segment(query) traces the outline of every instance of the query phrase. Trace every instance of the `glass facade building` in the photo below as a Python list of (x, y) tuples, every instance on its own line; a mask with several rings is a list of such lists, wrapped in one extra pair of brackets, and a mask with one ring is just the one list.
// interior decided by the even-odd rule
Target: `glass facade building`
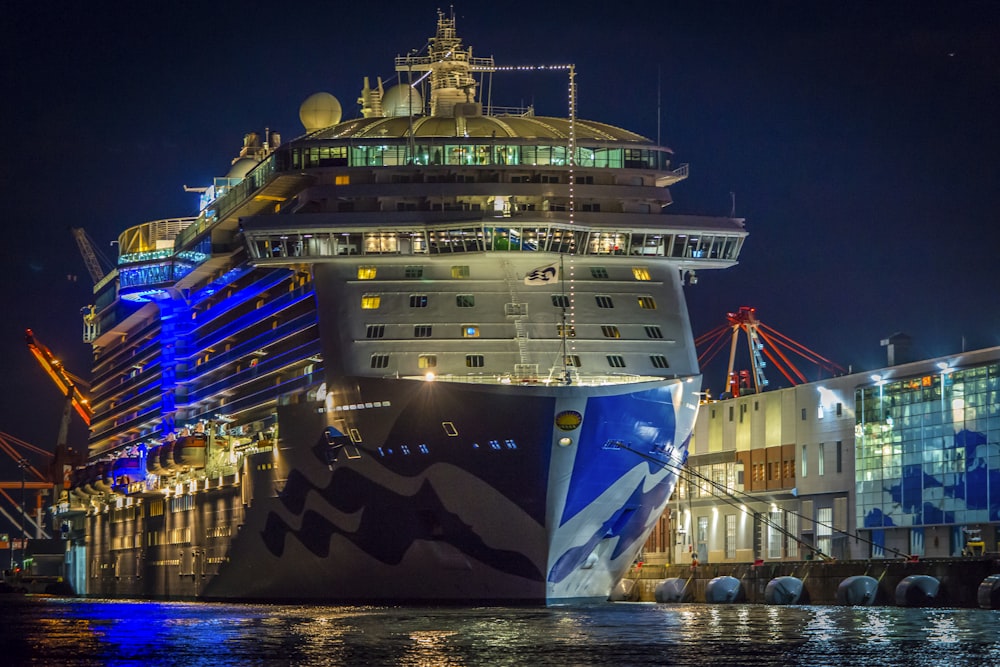
[(955, 556), (962, 550), (967, 534), (983, 524), (1000, 521), (1000, 363), (994, 361), (969, 368), (951, 368), (944, 362), (937, 364), (937, 372), (889, 380), (872, 375), (873, 383), (856, 389), (856, 514), (858, 528), (871, 530), (872, 556), (880, 556), (887, 529), (910, 527), (910, 553), (923, 554), (923, 530), (933, 527), (947, 527), (951, 534), (950, 551)]

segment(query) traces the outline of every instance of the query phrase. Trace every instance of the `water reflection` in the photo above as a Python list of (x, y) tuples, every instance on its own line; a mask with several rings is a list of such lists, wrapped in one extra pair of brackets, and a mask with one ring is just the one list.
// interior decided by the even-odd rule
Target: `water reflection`
[(0, 637), (5, 665), (32, 662), (66, 665), (326, 665), (393, 664), (413, 667), (487, 665), (706, 665), (722, 661), (734, 665), (921, 665), (1000, 664), (1000, 641), (995, 630), (999, 612), (974, 609), (907, 609), (891, 607), (790, 607), (746, 605), (660, 605), (639, 603), (550, 608), (448, 608), (324, 607), (93, 601), (16, 597), (0, 601)]

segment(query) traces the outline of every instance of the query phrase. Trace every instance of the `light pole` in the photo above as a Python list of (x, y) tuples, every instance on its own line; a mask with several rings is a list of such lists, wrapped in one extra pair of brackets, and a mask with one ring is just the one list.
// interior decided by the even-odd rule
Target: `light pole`
[[(25, 553), (26, 541), (25, 512), (25, 469), (29, 464), (26, 458), (21, 458), (17, 463), (21, 473), (21, 495), (20, 499), (21, 511), (21, 518), (20, 516), (22, 538), (21, 541), (21, 563), (23, 567)], [(13, 549), (12, 554), (13, 557)]]

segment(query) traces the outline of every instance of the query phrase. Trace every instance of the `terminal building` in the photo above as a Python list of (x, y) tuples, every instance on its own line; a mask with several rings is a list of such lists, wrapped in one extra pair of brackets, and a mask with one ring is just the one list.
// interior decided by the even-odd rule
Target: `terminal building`
[(700, 408), (685, 469), (674, 495), (644, 549), (643, 559), (647, 564), (685, 563), (696, 557), (701, 564), (804, 560), (812, 558), (860, 559), (914, 556), (929, 558), (1000, 551), (1000, 355), (1000, 346), (895, 366), (891, 347), (888, 368), (844, 375), (826, 380), (705, 403)]

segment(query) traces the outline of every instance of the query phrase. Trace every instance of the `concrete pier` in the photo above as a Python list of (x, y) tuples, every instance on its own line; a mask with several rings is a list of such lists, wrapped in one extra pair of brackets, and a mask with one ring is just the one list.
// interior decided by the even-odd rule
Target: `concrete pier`
[(636, 581), (631, 590), (631, 599), (637, 601), (655, 601), (655, 588), (659, 582), (672, 577), (692, 579), (688, 589), (693, 592), (693, 602), (706, 603), (705, 590), (709, 581), (718, 576), (731, 576), (741, 580), (745, 602), (764, 604), (767, 584), (776, 577), (793, 576), (803, 580), (803, 591), (799, 604), (837, 605), (837, 587), (847, 577), (859, 575), (870, 576), (880, 583), (875, 605), (895, 605), (895, 589), (905, 577), (912, 575), (928, 575), (940, 580), (940, 590), (935, 605), (951, 607), (978, 607), (978, 588), (989, 575), (1000, 574), (1000, 556), (919, 560), (915, 561), (882, 559), (847, 561), (793, 561), (752, 563), (701, 564), (694, 568), (689, 565), (646, 565), (634, 567), (625, 577)]

